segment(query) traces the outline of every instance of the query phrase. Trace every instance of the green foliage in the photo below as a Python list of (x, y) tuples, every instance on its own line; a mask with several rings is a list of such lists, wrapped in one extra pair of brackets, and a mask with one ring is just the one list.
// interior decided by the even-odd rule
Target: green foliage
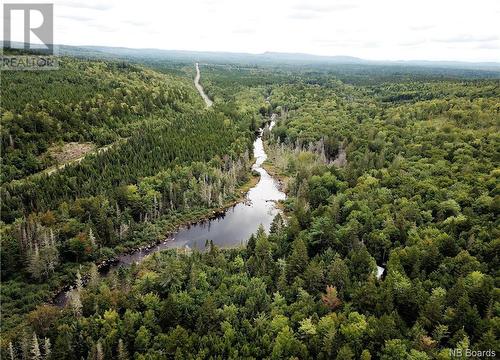
[[(52, 169), (17, 180), (6, 178), (1, 187), (2, 246), (1, 269), (3, 279), (8, 285), (2, 287), (2, 301), (14, 310), (2, 312), (2, 322), (9, 328), (23, 320), (17, 315), (32, 310), (35, 305), (48, 298), (48, 291), (54, 291), (75, 276), (77, 264), (104, 260), (141, 243), (152, 243), (163, 237), (166, 229), (207, 215), (210, 209), (217, 209), (236, 199), (238, 187), (248, 180), (252, 134), (248, 117), (238, 112), (227, 114), (220, 110), (203, 110), (200, 99), (189, 79), (177, 76), (164, 75), (140, 66), (103, 61), (83, 61), (65, 57), (60, 71), (47, 73), (6, 73), (2, 89), (2, 116), (3, 166), (12, 166), (10, 155), (19, 152), (40, 155), (31, 147), (45, 148), (61, 141), (93, 141), (100, 144), (93, 134), (104, 129), (114, 132), (113, 145), (59, 169)], [(36, 108), (55, 124), (54, 130), (38, 128), (30, 114)], [(42, 283), (36, 292), (32, 286), (17, 286), (24, 283)], [(95, 121), (86, 117), (95, 111)], [(39, 84), (45, 91), (34, 92)], [(22, 169), (24, 162), (16, 162)]]
[[(71, 263), (100, 259), (109, 251), (156, 238), (161, 227), (184, 214), (218, 206), (233, 195), (236, 185), (247, 179), (251, 133), (260, 123), (262, 115), (278, 112), (276, 127), (264, 134), (272, 171), (281, 176), (289, 193), (282, 216), (276, 218), (268, 235), (260, 228), (250, 239), (246, 248), (220, 250), (211, 245), (208, 252), (188, 254), (171, 250), (155, 254), (139, 264), (97, 280), (94, 270), (90, 285), (77, 293), (80, 305), (58, 309), (41, 305), (29, 314), (25, 323), (11, 331), (1, 350), (27, 354), (38, 347), (43, 357), (42, 336), (51, 342), (53, 359), (107, 358), (166, 359), (224, 358), (239, 359), (447, 359), (451, 348), (498, 349), (499, 298), (498, 283), (498, 155), (499, 85), (496, 79), (486, 80), (448, 78), (429, 70), (372, 68), (302, 69), (276, 71), (272, 68), (207, 66), (204, 84), (216, 102), (212, 110), (196, 111), (192, 94), (173, 105), (141, 114), (141, 128), (131, 128), (128, 141), (49, 176), (25, 178), (26, 184), (3, 184), (7, 225), (2, 226), (2, 245), (8, 248), (2, 259), (2, 275), (8, 278), (1, 291), (10, 299), (2, 310), (18, 316), (47, 296), (49, 285), (63, 277), (73, 278)], [(36, 281), (42, 281), (26, 309), (16, 299)], [(12, 99), (3, 121), (12, 122), (20, 110)], [(377, 264), (386, 268), (383, 277), (377, 277)], [(49, 231), (57, 234), (55, 252)], [(52, 263), (55, 269), (44, 273), (46, 265)]]
[(82, 61), (69, 58), (62, 58), (59, 71), (42, 72), (34, 74), (29, 72), (5, 72), (2, 77), (2, 106), (0, 110), (2, 114), (2, 147), (3, 151), (2, 174), (2, 183), (14, 179), (18, 179), (41, 170), (55, 162), (46, 151), (51, 145), (60, 141), (92, 141), (99, 145), (104, 145), (121, 138), (129, 137), (132, 125), (148, 115), (167, 107), (176, 109), (191, 104), (197, 104), (197, 99), (185, 80), (166, 75), (162, 75), (139, 66), (116, 62), (94, 61)]

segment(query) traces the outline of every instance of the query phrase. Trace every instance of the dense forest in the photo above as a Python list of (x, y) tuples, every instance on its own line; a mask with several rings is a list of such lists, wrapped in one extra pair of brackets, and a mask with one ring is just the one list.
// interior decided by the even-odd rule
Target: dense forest
[[(500, 352), (499, 163), (500, 81), (497, 73), (479, 78), (472, 72), (456, 73), (372, 66), (311, 68), (203, 65), (203, 84), (215, 105), (207, 111), (190, 82), (194, 71), (189, 65), (172, 68), (158, 63), (144, 65), (106, 61), (89, 62), (67, 58), (68, 70), (82, 87), (89, 86), (81, 67), (107, 73), (94, 79), (98, 91), (64, 92), (66, 77), (47, 74), (52, 84), (45, 100), (29, 93), (2, 103), (2, 144), (9, 169), (2, 185), (2, 358), (23, 359), (368, 359), (398, 360), (451, 359), (450, 349)], [(272, 113), (277, 114), (275, 127), (264, 131), (267, 170), (281, 181), (288, 195), (268, 234), (260, 227), (244, 247), (221, 250), (208, 241), (206, 251), (170, 250), (154, 254), (139, 264), (121, 268), (102, 279), (94, 263), (141, 243), (151, 242), (176, 226), (236, 199), (236, 189), (249, 180), (253, 132)], [(50, 158), (29, 164), (32, 152), (39, 158), (56, 142), (88, 141), (100, 146), (115, 143), (109, 150), (90, 155), (53, 173), (33, 174), (51, 165)], [(68, 305), (61, 309), (47, 302), (53, 288), (76, 279), (76, 289)], [(51, 120), (56, 137), (39, 137), (33, 116), (41, 112)], [(114, 105), (99, 102), (100, 98), (125, 102), (129, 111), (113, 114)], [(54, 101), (65, 102), (70, 115), (63, 117)], [(6, 87), (20, 87), (21, 80), (12, 75)], [(88, 108), (80, 109), (88, 102), (98, 115), (91, 122)], [(115, 92), (113, 77), (122, 81)], [(131, 96), (121, 98), (129, 85)], [(383, 275), (377, 274), (377, 266), (385, 268)], [(36, 75), (22, 82), (39, 80)]]
[[(13, 329), (25, 320), (24, 315), (38, 304), (48, 301), (54, 292), (63, 285), (73, 281), (80, 267), (111, 258), (126, 250), (162, 239), (177, 226), (204, 217), (238, 198), (240, 187), (250, 180), (251, 143), (258, 121), (253, 114), (214, 108), (206, 111), (188, 76), (168, 75), (139, 65), (107, 61), (89, 61), (66, 58), (61, 61), (61, 70), (45, 72), (7, 72), (2, 86), (2, 173), (5, 177), (0, 188), (2, 203), (1, 219), (2, 331)], [(69, 161), (44, 170), (53, 160), (48, 151), (54, 144), (91, 142), (98, 149), (75, 161)], [(38, 164), (31, 168), (32, 159)]]
[(2, 149), (4, 149), (2, 169), (2, 183), (15, 179), (19, 179), (42, 170), (55, 162), (49, 151), (50, 146), (62, 142), (77, 142), (90, 141), (100, 146), (128, 137), (141, 119), (167, 106), (173, 109), (196, 104), (198, 99), (189, 90), (189, 82), (164, 75), (126, 63), (97, 61), (92, 62), (76, 61), (70, 58), (66, 58), (61, 61), (61, 69), (53, 72), (5, 72), (2, 79), (6, 90), (2, 92)]

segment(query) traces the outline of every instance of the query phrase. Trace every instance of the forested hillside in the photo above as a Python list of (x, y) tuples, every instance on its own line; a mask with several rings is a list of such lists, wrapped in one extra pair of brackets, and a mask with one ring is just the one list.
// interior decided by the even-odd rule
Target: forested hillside
[[(227, 113), (220, 109), (206, 110), (189, 77), (163, 74), (139, 65), (106, 61), (88, 61), (66, 58), (61, 62), (62, 70), (45, 72), (6, 72), (2, 84), (2, 156), (4, 181), (1, 186), (2, 208), (1, 215), (2, 333), (14, 337), (16, 326), (24, 322), (26, 313), (42, 302), (48, 301), (57, 289), (74, 281), (77, 272), (86, 273), (89, 264), (111, 258), (126, 250), (161, 240), (175, 227), (204, 217), (238, 198), (240, 186), (249, 180), (251, 145), (256, 121), (251, 114)], [(105, 150), (93, 152), (65, 166), (29, 175), (52, 163), (44, 154), (52, 145), (91, 142), (98, 146), (112, 143)]]
[[(499, 232), (499, 165), (500, 79), (477, 79), (469, 72), (452, 77), (420, 68), (416, 71), (374, 67), (310, 69), (203, 65), (202, 83), (215, 103), (213, 110), (203, 111), (188, 100), (142, 118), (146, 123), (119, 146), (46, 177), (36, 177), (2, 186), (5, 211), (2, 241), (2, 276), (8, 280), (2, 285), (2, 322), (13, 328), (2, 343), (2, 353), (26, 358), (35, 353), (48, 359), (368, 359), (400, 360), (451, 359), (450, 349), (500, 352)], [(118, 270), (101, 280), (94, 265), (84, 268), (90, 275), (87, 287), (78, 276), (76, 292), (67, 307), (21, 305), (21, 293), (32, 305), (44, 297), (30, 289), (48, 289), (57, 272), (74, 279), (76, 265), (157, 236), (161, 228), (190, 212), (221, 205), (248, 176), (250, 137), (264, 115), (277, 114), (275, 128), (264, 132), (268, 171), (281, 180), (287, 192), (282, 214), (276, 217), (268, 235), (260, 228), (243, 249), (219, 249), (209, 243), (205, 252), (165, 251), (152, 255), (142, 263)], [(377, 275), (377, 265), (386, 270)], [(30, 311), (26, 317), (13, 316)]]
[(90, 62), (63, 58), (58, 71), (30, 72), (6, 72), (2, 74), (2, 146), (3, 152), (2, 183), (28, 175), (42, 170), (55, 162), (48, 150), (53, 145), (66, 142), (93, 142), (97, 147), (109, 144), (121, 138), (127, 138), (140, 120), (160, 109), (198, 106), (199, 100), (190, 88), (189, 80), (159, 74), (143, 68), (125, 63), (97, 61)]

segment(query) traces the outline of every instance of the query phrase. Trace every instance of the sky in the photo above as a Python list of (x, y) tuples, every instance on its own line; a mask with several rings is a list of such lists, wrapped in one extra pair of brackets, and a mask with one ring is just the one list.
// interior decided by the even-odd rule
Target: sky
[[(373, 60), (421, 60), (500, 61), (500, 0), (287, 0), (54, 0), (54, 43), (76, 45), (96, 45), (177, 50), (222, 51), (251, 53), (276, 52), (304, 53), (333, 56), (352, 56)], [(5, 2), (24, 2), (16, 0), (5, 0)]]

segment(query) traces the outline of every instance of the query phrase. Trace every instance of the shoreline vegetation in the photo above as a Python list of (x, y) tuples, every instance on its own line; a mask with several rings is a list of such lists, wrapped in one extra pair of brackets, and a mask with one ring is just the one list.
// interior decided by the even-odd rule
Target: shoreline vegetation
[[(121, 248), (119, 253), (113, 257), (107, 259), (99, 260), (94, 263), (97, 267), (98, 273), (107, 272), (111, 266), (119, 263), (119, 258), (124, 255), (130, 255), (140, 251), (149, 250), (162, 243), (167, 243), (174, 240), (173, 236), (183, 229), (209, 221), (224, 217), (226, 212), (238, 204), (246, 202), (248, 192), (257, 185), (260, 180), (260, 172), (253, 170), (254, 161), (250, 166), (250, 179), (239, 187), (236, 192), (239, 195), (234, 199), (228, 201), (223, 205), (217, 208), (201, 209), (195, 214), (187, 214), (187, 217), (182, 216), (173, 221), (166, 219), (158, 219), (157, 222), (162, 224), (165, 234), (157, 237), (156, 241), (138, 244), (128, 248)], [(50, 304), (54, 304), (58, 306), (65, 306), (66, 303), (59, 304), (58, 299), (63, 293), (76, 288), (77, 283), (70, 283), (59, 288), (51, 297)], [(84, 285), (89, 279), (89, 273), (79, 271), (80, 277)], [(271, 172), (270, 174), (278, 183), (278, 189), (284, 188), (283, 177), (276, 179)], [(284, 208), (281, 201), (277, 201), (275, 206), (283, 212)], [(242, 243), (236, 246), (224, 247), (224, 249), (241, 247)], [(275, 116), (271, 116), (270, 120), (262, 125), (263, 126), (274, 120)], [(140, 261), (142, 261), (155, 252), (145, 255)], [(176, 249), (180, 252), (184, 249)], [(261, 166), (266, 169), (263, 163)], [(256, 136), (260, 133), (256, 131)], [(273, 165), (268, 163), (268, 167)]]
[[(64, 57), (59, 72), (6, 74), (2, 84), (9, 90), (2, 102), (2, 217), (1, 230), (2, 320), (1, 356), (18, 360), (33, 357), (46, 360), (115, 359), (123, 360), (228, 358), (235, 359), (449, 360), (452, 349), (499, 352), (498, 221), (500, 214), (498, 188), (498, 117), (500, 76), (485, 78), (468, 71), (362, 65), (353, 66), (312, 64), (282, 67), (269, 64), (203, 64), (203, 93), (197, 92), (194, 64), (157, 59), (85, 60)], [(186, 241), (204, 227), (195, 225), (221, 215), (243, 200), (260, 179), (276, 183), (287, 193), (270, 214), (274, 219), (251, 234), (245, 246), (221, 249), (215, 241)], [(9, 184), (48, 167), (43, 157), (54, 143), (90, 143), (102, 146), (127, 137), (126, 143), (39, 179), (30, 179), (16, 187)], [(262, 219), (247, 211), (241, 218), (236, 210), (211, 224), (212, 235), (232, 224), (228, 237), (240, 232), (243, 222), (251, 224)], [(63, 308), (45, 303), (60, 284), (74, 285)], [(276, 195), (250, 192), (254, 210), (268, 211)], [(177, 245), (190, 247), (160, 251), (167, 236), (194, 223), (193, 227), (174, 236)], [(251, 148), (261, 126), (263, 144), (257, 141), (262, 167), (252, 166)], [(93, 263), (104, 259), (120, 262), (102, 277)], [(201, 95), (206, 92), (216, 101), (208, 111)]]
[[(2, 255), (2, 333), (24, 327), (23, 317), (37, 305), (52, 298), (74, 280), (78, 269), (90, 259), (104, 267), (120, 254), (161, 241), (166, 232), (219, 215), (245, 197), (246, 191), (258, 181), (246, 166), (244, 156), (250, 147), (253, 129), (248, 118), (238, 113), (226, 114), (222, 111), (200, 112), (201, 99), (193, 86), (193, 80), (183, 76), (164, 74), (143, 66), (110, 61), (86, 61), (65, 57), (58, 72), (42, 74), (45, 80), (25, 73), (8, 73), (4, 80), (13, 91), (22, 91), (23, 99), (5, 96), (2, 106), (2, 126), (6, 136), (2, 138), (4, 150), (2, 168)], [(52, 144), (70, 143), (76, 140), (82, 143), (105, 144), (85, 156), (53, 168), (39, 162)], [(19, 161), (34, 152), (27, 145), (27, 135), (37, 139), (32, 145), (38, 148), (39, 155), (28, 169), (28, 161)], [(45, 92), (38, 93), (23, 88), (26, 83), (41, 82), (48, 84)], [(171, 180), (171, 185), (163, 195), (148, 183)], [(173, 192), (181, 184), (190, 191), (192, 201)], [(199, 183), (186, 183), (181, 176), (197, 173)], [(251, 177), (231, 195), (231, 189), (243, 178), (244, 172)], [(35, 137), (30, 134), (33, 124), (46, 130)], [(126, 237), (132, 220), (134, 239)], [(79, 85), (66, 88), (68, 79), (73, 79)], [(158, 218), (161, 206), (168, 215)], [(200, 176), (205, 172), (204, 178), (216, 183), (208, 183)], [(205, 196), (200, 202), (193, 199), (198, 196)], [(141, 203), (142, 199), (151, 203), (146, 206)], [(223, 173), (221, 169), (229, 169), (232, 173)], [(226, 200), (217, 193), (224, 192)], [(150, 225), (151, 219), (159, 224)], [(192, 137), (184, 136), (187, 130)], [(90, 211), (87, 216), (80, 211)], [(74, 126), (80, 122), (86, 126)], [(223, 201), (223, 206), (214, 205)]]
[[(224, 205), (216, 208), (200, 209), (194, 214), (191, 213), (182, 215), (174, 220), (170, 220), (167, 218), (158, 220), (158, 223), (161, 223), (160, 227), (163, 229), (154, 241), (133, 245), (132, 247), (120, 249), (119, 253), (111, 258), (97, 260), (94, 264), (96, 265), (99, 272), (106, 272), (109, 267), (118, 262), (118, 257), (122, 255), (128, 255), (146, 249), (150, 249), (163, 242), (167, 242), (172, 241), (172, 235), (185, 228), (221, 217), (230, 209), (240, 203), (245, 201), (248, 191), (256, 185), (260, 178), (258, 173), (252, 171), (250, 178), (247, 182), (239, 187), (238, 191), (238, 195), (235, 199), (227, 201)], [(52, 292), (48, 304), (55, 304), (55, 300), (61, 293), (72, 289), (76, 286), (74, 282), (62, 286)], [(88, 272), (80, 272), (82, 279), (87, 280), (89, 276)], [(89, 264), (79, 264), (80, 268), (82, 267), (87, 268)]]

